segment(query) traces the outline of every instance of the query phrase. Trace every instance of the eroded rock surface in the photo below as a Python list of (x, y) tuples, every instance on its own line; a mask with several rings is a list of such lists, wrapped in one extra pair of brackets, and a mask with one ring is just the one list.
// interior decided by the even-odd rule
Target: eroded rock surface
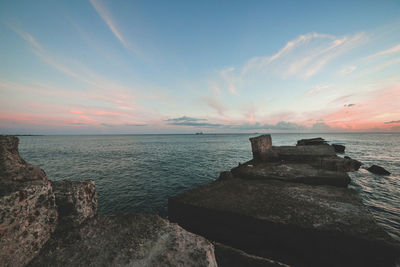
[(217, 181), (199, 188), (187, 191), (175, 197), (170, 198), (168, 206), (170, 220), (178, 223), (186, 229), (211, 239), (245, 251), (251, 254), (274, 259), (290, 264), (312, 266), (392, 266), (399, 252), (389, 235), (378, 225), (355, 191), (350, 189), (328, 186), (316, 186), (272, 180), (256, 180), (233, 179), (225, 181)]
[(85, 223), (62, 237), (53, 238), (46, 246), (39, 256), (32, 261), (29, 266), (135, 266), (139, 267), (144, 266), (207, 266), (212, 267), (217, 266), (214, 254), (214, 246), (204, 238), (188, 232), (176, 224), (171, 223), (155, 215), (145, 215), (133, 215), (96, 216)]
[(324, 169), (315, 168), (309, 164), (289, 163), (263, 163), (255, 166), (253, 165), (244, 164), (232, 169), (231, 172), (234, 177), (245, 179), (271, 179), (309, 184), (318, 185), (331, 185), (345, 187), (349, 184), (351, 180), (347, 173), (343, 171), (332, 171)]
[(60, 181), (52, 181), (51, 183), (56, 199), (56, 203), (59, 216), (59, 228), (65, 229), (71, 227), (75, 227), (79, 225), (89, 218), (93, 217), (96, 213), (98, 204), (97, 199), (97, 195), (95, 187), (95, 183), (93, 180), (83, 181), (69, 181), (64, 180)]
[(18, 138), (13, 136), (0, 136), (0, 266), (22, 266), (27, 263), (35, 256), (50, 237), (56, 226), (57, 220), (57, 213), (55, 205), (55, 198), (50, 184), (45, 173), (39, 168), (28, 163), (19, 156), (18, 149)]
[(262, 154), (271, 148), (272, 144), (271, 136), (268, 133), (267, 135), (263, 135), (248, 139), (250, 140), (252, 149), (253, 157), (256, 160), (260, 160), (262, 156)]
[(373, 165), (370, 167), (366, 169), (369, 171), (369, 172), (381, 175), (390, 175), (391, 173), (382, 167), (377, 165)]

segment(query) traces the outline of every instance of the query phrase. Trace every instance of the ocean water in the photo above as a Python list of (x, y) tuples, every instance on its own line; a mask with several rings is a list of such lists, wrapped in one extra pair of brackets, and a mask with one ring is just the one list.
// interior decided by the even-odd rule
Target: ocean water
[[(134, 135), (82, 136), (21, 136), (19, 149), (21, 156), (31, 163), (39, 166), (44, 169), (51, 180), (59, 180), (63, 179), (76, 180), (95, 179), (99, 199), (99, 213), (156, 213), (167, 217), (167, 201), (169, 197), (189, 189), (211, 182), (218, 177), (219, 172), (229, 169), (252, 158), (249, 138), (256, 135), (242, 134), (205, 134), (203, 135)], [(305, 138), (322, 137), (329, 141), (346, 144), (346, 155), (363, 162), (365, 167), (376, 164), (384, 167), (393, 174), (386, 176), (374, 175), (363, 169), (350, 174), (352, 178), (351, 187), (357, 190), (377, 221), (396, 239), (400, 242), (400, 134), (353, 134), (272, 134), (273, 145), (294, 145), (297, 140)]]

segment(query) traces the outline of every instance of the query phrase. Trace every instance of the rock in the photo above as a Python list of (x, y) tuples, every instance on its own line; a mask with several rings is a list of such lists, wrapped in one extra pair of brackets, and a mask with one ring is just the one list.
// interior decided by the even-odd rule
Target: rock
[(317, 137), (319, 138), (303, 139), (297, 141), (297, 146), (301, 146), (314, 145), (326, 145), (327, 143), (323, 138)]
[(258, 267), (283, 267), (288, 265), (269, 259), (248, 254), (238, 249), (233, 248), (217, 242), (214, 242), (215, 252), (215, 256), (219, 267), (241, 267), (245, 266)]
[(63, 237), (52, 238), (37, 258), (32, 261), (28, 266), (144, 266), (206, 266), (210, 267), (217, 266), (213, 245), (204, 238), (188, 232), (177, 225), (169, 222), (156, 215), (151, 215), (129, 214), (131, 215), (96, 216), (89, 220), (80, 227), (74, 229)]
[(345, 172), (357, 171), (363, 163), (353, 159), (349, 159), (338, 157), (327, 157), (325, 158), (320, 158), (320, 159), (313, 162), (312, 164), (314, 167), (338, 172), (338, 171)]
[(55, 198), (50, 184), (45, 173), (41, 169), (26, 162), (20, 156), (18, 152), (18, 138), (13, 136), (6, 136), (2, 135), (0, 138), (0, 249), (0, 266), (22, 266), (29, 262), (33, 257), (37, 255), (42, 247), (50, 237), (56, 226), (57, 220), (57, 213), (55, 205)]
[(324, 266), (328, 263), (332, 266), (392, 266), (399, 251), (395, 246), (392, 238), (379, 226), (363, 203), (356, 191), (350, 189), (330, 186), (316, 186), (272, 180), (254, 180), (232, 179), (225, 181), (217, 181), (199, 188), (187, 191), (169, 199), (168, 205), (169, 219), (176, 222), (189, 231), (202, 235), (211, 240), (242, 250), (247, 253), (283, 262), (289, 264), (305, 266)]
[(372, 165), (371, 167), (367, 168), (368, 171), (375, 174), (384, 175), (390, 175), (391, 173), (382, 167), (377, 165)]
[(340, 153), (345, 153), (345, 147), (344, 145), (336, 144), (332, 144), (333, 148), (334, 146), (335, 152)]
[(246, 179), (271, 179), (308, 184), (319, 185), (331, 185), (345, 187), (352, 181), (345, 171), (331, 171), (323, 169), (318, 169), (308, 164), (290, 163), (265, 163), (263, 164), (259, 164), (255, 166), (244, 164), (231, 170), (231, 172), (235, 178)]
[(288, 162), (297, 163), (311, 163), (315, 162), (324, 157), (337, 157), (333, 147), (326, 145), (327, 146), (315, 145), (309, 145), (307, 146), (273, 146), (269, 149), (259, 154), (259, 162), (283, 162), (290, 163)]
[(352, 159), (352, 158), (348, 156), (344, 156), (345, 159)]
[[(226, 180), (233, 179), (233, 176), (231, 172), (229, 171), (224, 171), (220, 173), (218, 180)], [(240, 164), (239, 166), (241, 166)]]
[(75, 227), (81, 224), (87, 219), (92, 217), (96, 214), (98, 205), (97, 198), (97, 194), (95, 188), (95, 182), (92, 180), (82, 182), (78, 181), (69, 181), (63, 180), (61, 181), (53, 181), (51, 182), (55, 196), (57, 208), (59, 216), (59, 227), (63, 230), (70, 227)]
[(249, 138), (249, 139), (251, 143), (252, 151), (254, 160), (258, 161), (263, 153), (272, 147), (272, 143), (271, 136), (268, 134), (264, 135), (262, 135), (257, 137), (251, 138)]

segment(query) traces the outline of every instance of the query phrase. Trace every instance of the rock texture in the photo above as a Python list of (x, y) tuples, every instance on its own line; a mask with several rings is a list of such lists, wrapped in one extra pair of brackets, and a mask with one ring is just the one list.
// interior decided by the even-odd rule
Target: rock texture
[(57, 213), (55, 203), (55, 198), (50, 184), (45, 173), (41, 169), (26, 162), (19, 156), (18, 149), (18, 138), (13, 136), (0, 136), (0, 266), (22, 266), (30, 261), (33, 257), (37, 255), (42, 246), (46, 243), (56, 226), (57, 220)]
[(85, 223), (62, 237), (50, 241), (42, 252), (29, 266), (139, 266), (207, 266), (212, 267), (217, 265), (214, 254), (214, 246), (204, 238), (188, 232), (177, 225), (169, 222), (155, 215), (140, 215), (135, 215), (96, 216)]
[(323, 138), (317, 137), (319, 138), (304, 139), (300, 139), (302, 140), (297, 141), (297, 146), (315, 145), (326, 145), (327, 143)]
[(351, 189), (328, 186), (315, 186), (271, 180), (255, 180), (234, 179), (225, 181), (218, 181), (184, 193), (169, 199), (169, 220), (177, 222), (186, 229), (214, 240), (259, 256), (275, 259), (288, 264), (311, 266), (392, 266), (398, 253), (392, 239), (382, 228), (378, 226), (356, 192)]
[(83, 223), (87, 219), (92, 217), (96, 214), (98, 205), (97, 198), (97, 194), (95, 188), (95, 183), (93, 180), (83, 181), (69, 181), (64, 180), (60, 181), (52, 181), (51, 183), (56, 199), (57, 210), (59, 215), (59, 228), (64, 229), (70, 227), (76, 227)]
[(243, 267), (247, 266), (256, 267), (287, 267), (290, 266), (285, 264), (275, 261), (269, 259), (248, 254), (238, 249), (233, 248), (217, 242), (214, 242), (215, 252), (216, 259), (219, 267)]
[(337, 153), (345, 153), (345, 147), (344, 145), (336, 144), (332, 144), (332, 145)]
[(382, 167), (377, 165), (373, 165), (370, 167), (366, 169), (369, 171), (369, 172), (381, 175), (390, 175), (391, 173)]
[(255, 160), (259, 160), (264, 152), (271, 148), (272, 144), (271, 136), (269, 134), (267, 135), (263, 135), (248, 139), (250, 140), (252, 149), (253, 157)]
[(243, 179), (270, 179), (301, 183), (317, 185), (331, 185), (345, 187), (351, 182), (350, 178), (346, 172), (342, 171), (341, 172), (315, 168), (309, 164), (289, 163), (277, 163), (266, 163), (255, 166), (254, 165), (244, 164), (232, 169), (231, 172), (233, 176)]

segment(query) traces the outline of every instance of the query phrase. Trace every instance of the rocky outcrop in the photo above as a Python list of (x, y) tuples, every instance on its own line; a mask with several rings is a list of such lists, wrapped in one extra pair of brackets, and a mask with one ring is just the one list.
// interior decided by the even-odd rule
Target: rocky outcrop
[(266, 163), (255, 166), (253, 165), (244, 164), (232, 169), (231, 172), (233, 176), (243, 179), (270, 179), (317, 185), (331, 185), (345, 187), (350, 183), (350, 178), (346, 172), (342, 171), (333, 171), (315, 168), (308, 164), (294, 163), (278, 163), (275, 162), (271, 163)]
[[(273, 259), (293, 266), (393, 266), (400, 252), (395, 242), (375, 221), (356, 191), (347, 188), (350, 179), (346, 172), (357, 170), (362, 163), (352, 159), (338, 157), (333, 146), (315, 143), (326, 141), (318, 139), (311, 142), (300, 140), (298, 146), (270, 146), (265, 149), (259, 149), (252, 143), (253, 154), (257, 157), (227, 172), (223, 172), (218, 180), (210, 184), (183, 193), (168, 200), (169, 219), (180, 224), (184, 228), (214, 241), (231, 247), (231, 249), (217, 247), (217, 261), (227, 265), (248, 261), (258, 265), (263, 260)], [(263, 258), (248, 258), (234, 249), (240, 249), (244, 254)], [(230, 254), (237, 260), (232, 261), (221, 256)]]
[(18, 152), (18, 138), (11, 136), (0, 136), (0, 249), (0, 266), (22, 266), (30, 261), (33, 257), (37, 255), (42, 247), (50, 237), (56, 226), (57, 220), (57, 213), (55, 203), (55, 198), (50, 184), (45, 173), (41, 169), (26, 162), (21, 158)]
[(228, 246), (214, 241), (215, 252), (215, 256), (219, 267), (243, 267), (247, 266), (256, 267), (288, 267), (288, 265), (269, 259), (248, 254), (243, 251)]
[(367, 168), (368, 171), (375, 174), (384, 175), (390, 175), (391, 173), (382, 167), (377, 165), (372, 165), (371, 167)]
[(301, 146), (314, 145), (325, 145), (327, 144), (327, 140), (326, 142), (325, 139), (318, 137), (319, 138), (303, 139), (297, 141), (297, 146)]
[(233, 179), (225, 181), (217, 181), (199, 188), (191, 190), (170, 199), (168, 204), (169, 218), (172, 222), (177, 222), (186, 229), (215, 241), (240, 249), (250, 254), (273, 259), (289, 264), (311, 266), (392, 266), (398, 253), (389, 235), (380, 227), (376, 223), (356, 192), (350, 189), (328, 186), (316, 186), (272, 180), (255, 180)]
[(332, 144), (333, 148), (334, 146), (335, 152), (340, 153), (345, 153), (345, 147), (344, 145), (336, 144)]
[(272, 144), (271, 136), (269, 135), (263, 135), (256, 137), (248, 139), (250, 140), (252, 149), (253, 157), (256, 160), (260, 160), (262, 156), (263, 153), (271, 148)]
[(93, 217), (96, 213), (98, 204), (97, 199), (97, 195), (95, 187), (95, 183), (93, 180), (83, 181), (69, 181), (64, 180), (60, 181), (52, 181), (51, 183), (56, 199), (57, 210), (59, 215), (59, 228), (65, 229), (71, 227), (76, 227), (83, 223), (87, 219)]
[(206, 266), (210, 267), (217, 266), (214, 254), (214, 246), (204, 238), (188, 232), (177, 225), (155, 215), (133, 215), (96, 216), (85, 223), (80, 227), (74, 229), (62, 237), (50, 241), (40, 255), (31, 262), (29, 266), (139, 266)]

